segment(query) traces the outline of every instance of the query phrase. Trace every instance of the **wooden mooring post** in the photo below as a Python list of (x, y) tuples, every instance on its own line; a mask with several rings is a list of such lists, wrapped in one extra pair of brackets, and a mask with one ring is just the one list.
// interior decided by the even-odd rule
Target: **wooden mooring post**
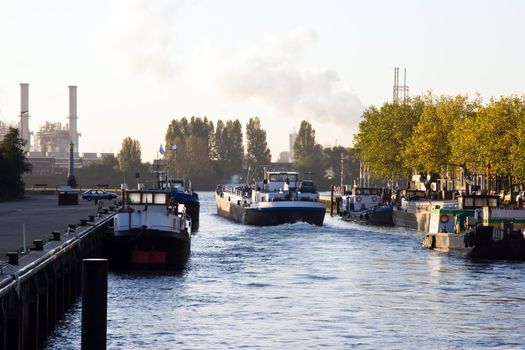
[(102, 350), (106, 349), (107, 322), (107, 285), (108, 263), (108, 259), (84, 259), (82, 266), (82, 323), (81, 350)]
[(334, 185), (331, 185), (331, 190), (330, 207), (330, 214), (332, 218), (333, 216), (334, 199)]

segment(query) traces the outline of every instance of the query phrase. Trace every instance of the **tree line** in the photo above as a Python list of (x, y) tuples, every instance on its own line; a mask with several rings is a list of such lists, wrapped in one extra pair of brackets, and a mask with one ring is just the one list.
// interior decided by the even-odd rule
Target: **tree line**
[[(262, 128), (260, 119), (256, 117), (250, 118), (244, 127), (238, 119), (224, 121), (219, 119), (216, 124), (205, 117), (173, 118), (167, 129), (164, 142), (160, 147), (162, 164), (161, 172), (167, 171), (171, 177), (190, 179), (198, 187), (210, 189), (219, 183), (240, 182), (251, 182), (262, 177), (264, 167), (272, 168), (271, 153), (267, 143), (267, 132)], [(329, 188), (329, 184), (340, 184), (341, 156), (344, 160), (343, 173), (345, 185), (355, 179), (359, 172), (359, 165), (352, 150), (342, 146), (337, 146), (325, 148), (317, 143), (314, 130), (309, 122), (302, 120), (294, 146), (295, 154), (293, 168), (301, 173), (304, 178), (310, 178), (317, 182), (321, 188)], [(141, 166), (140, 153), (140, 145), (137, 140), (125, 139), (118, 157), (120, 169), (129, 169), (127, 173), (132, 173)]]
[(408, 178), (414, 169), (424, 178), (431, 179), (445, 178), (449, 169), (461, 169), (468, 181), (473, 174), (481, 174), (485, 176), (491, 189), (508, 189), (509, 185), (525, 182), (525, 97), (507, 96), (492, 98), (485, 104), (479, 95), (472, 99), (465, 95), (449, 96), (436, 96), (429, 93), (410, 99), (404, 104), (386, 103), (379, 107), (371, 106), (364, 113), (353, 145), (357, 156), (363, 161), (373, 177), (394, 181)]

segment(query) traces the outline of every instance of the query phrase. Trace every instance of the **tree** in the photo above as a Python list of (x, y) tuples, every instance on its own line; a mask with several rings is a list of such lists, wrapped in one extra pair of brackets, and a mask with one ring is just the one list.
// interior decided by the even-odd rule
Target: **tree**
[[(180, 119), (173, 119), (168, 128), (165, 138), (165, 150), (164, 159), (166, 159), (171, 170), (177, 177), (187, 177), (193, 180), (201, 180), (211, 175), (211, 158), (213, 154), (213, 123), (206, 118), (193, 117), (189, 120), (184, 117)], [(176, 146), (176, 151), (171, 147)]]
[(424, 104), (421, 98), (417, 97), (406, 102), (408, 103), (400, 104), (386, 103), (379, 109), (373, 106), (366, 110), (359, 125), (359, 132), (354, 138), (354, 149), (357, 156), (364, 166), (369, 169), (372, 178), (378, 178), (387, 179), (391, 181), (396, 181), (402, 178), (407, 178), (410, 173), (411, 169), (405, 166), (401, 154), (407, 145), (407, 141), (411, 135), (414, 125), (416, 125), (420, 117)]
[(326, 177), (331, 177), (330, 184), (338, 185), (341, 181), (341, 156), (343, 159), (343, 185), (350, 185), (359, 177), (359, 162), (357, 159), (353, 150), (342, 146), (335, 146), (330, 148), (324, 148), (323, 151), (324, 156), (323, 159), (323, 167), (325, 170)]
[(123, 140), (122, 144), (121, 149), (118, 155), (119, 168), (123, 173), (125, 181), (129, 181), (134, 177), (135, 173), (139, 173), (143, 170), (141, 158), (141, 150), (139, 141), (131, 139), (132, 138), (128, 137)]
[(24, 188), (25, 184), (21, 176), (25, 173), (31, 172), (32, 165), (28, 163), (24, 150), (25, 143), (27, 142), (19, 137), (18, 129), (10, 127), (0, 144), (0, 169), (3, 169), (0, 173), (0, 200), (8, 200), (22, 198), (24, 194)]
[(221, 142), (223, 143), (225, 151), (223, 157), (227, 174), (232, 174), (242, 170), (244, 159), (244, 148), (243, 139), (242, 126), (238, 119), (231, 121), (227, 121), (223, 133)]
[(102, 165), (107, 168), (110, 169), (117, 169), (119, 166), (118, 159), (112, 154), (103, 154), (101, 158), (102, 160)]
[(260, 118), (256, 117), (250, 119), (246, 126), (247, 148), (246, 160), (249, 167), (253, 171), (258, 171), (260, 166), (270, 164), (271, 160), (271, 153), (268, 147), (266, 137), (266, 131), (261, 128)]
[(323, 151), (321, 145), (317, 144), (315, 138), (315, 131), (310, 123), (304, 120), (303, 120), (300, 125), (296, 140), (293, 147), (294, 149), (294, 166), (299, 172), (312, 174), (314, 179), (318, 182), (324, 177), (324, 169), (318, 169), (322, 162), (323, 157), (322, 153)]

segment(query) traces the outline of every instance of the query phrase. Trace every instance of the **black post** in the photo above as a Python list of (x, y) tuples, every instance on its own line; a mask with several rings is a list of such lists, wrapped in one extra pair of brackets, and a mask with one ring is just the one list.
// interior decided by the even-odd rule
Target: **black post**
[(332, 218), (333, 216), (333, 211), (334, 195), (334, 185), (331, 185), (331, 192), (330, 209), (330, 214)]
[(82, 350), (102, 350), (106, 349), (107, 322), (107, 283), (108, 259), (83, 259), (82, 278), (82, 314), (81, 347)]

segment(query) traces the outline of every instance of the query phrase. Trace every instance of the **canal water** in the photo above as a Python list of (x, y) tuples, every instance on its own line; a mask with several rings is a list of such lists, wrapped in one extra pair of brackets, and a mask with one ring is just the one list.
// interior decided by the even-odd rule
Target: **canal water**
[[(422, 249), (415, 232), (399, 228), (377, 228), (348, 223), (327, 216), (323, 227), (297, 224), (268, 227), (247, 227), (230, 222), (217, 216), (212, 193), (201, 193), (201, 230), (192, 237), (192, 252), (187, 269), (178, 274), (110, 274), (108, 288), (108, 349), (320, 349), (525, 349), (523, 330), (525, 323), (525, 264), (505, 261), (476, 261)], [(59, 325), (46, 345), (45, 349), (79, 349), (81, 334), (81, 310), (80, 301)]]

